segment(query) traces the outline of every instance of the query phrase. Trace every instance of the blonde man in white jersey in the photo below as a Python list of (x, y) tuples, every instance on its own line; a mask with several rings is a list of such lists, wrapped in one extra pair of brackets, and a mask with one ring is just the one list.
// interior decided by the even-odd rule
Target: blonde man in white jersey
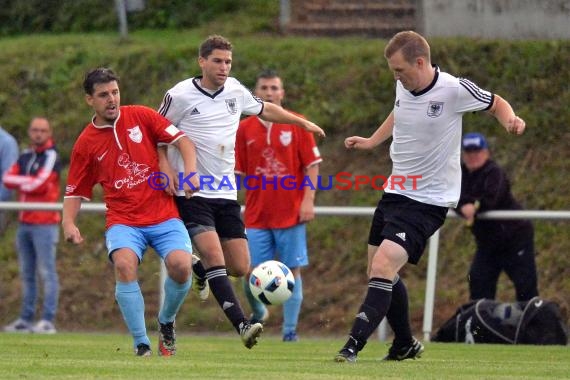
[[(246, 348), (253, 348), (263, 329), (262, 323), (250, 323), (245, 316), (227, 275), (244, 276), (249, 270), (250, 260), (244, 225), (240, 215), (240, 206), (237, 202), (237, 187), (234, 174), (235, 162), (235, 141), (241, 114), (256, 115), (267, 121), (297, 125), (324, 137), (324, 131), (314, 123), (284, 110), (280, 107), (257, 98), (236, 79), (229, 76), (232, 63), (232, 44), (222, 36), (215, 35), (207, 38), (200, 46), (198, 62), (203, 75), (182, 81), (168, 90), (160, 107), (159, 112), (185, 133), (195, 143), (197, 155), (197, 173), (201, 180), (200, 192), (188, 199), (178, 190), (176, 200), (180, 214), (188, 230), (194, 246), (201, 255), (201, 262), (194, 264), (194, 275), (205, 277), (218, 303), (242, 339)], [(168, 160), (178, 174), (182, 169), (180, 157), (177, 151), (168, 149)], [(178, 175), (169, 168), (165, 167), (170, 177), (176, 179)], [(177, 191), (176, 183), (170, 191)]]
[(519, 135), (525, 131), (525, 122), (515, 114), (509, 103), (499, 96), (484, 90), (468, 80), (458, 78), (443, 72), (431, 64), (429, 44), (422, 36), (412, 31), (405, 31), (395, 35), (386, 46), (384, 55), (396, 81), (396, 97), (393, 111), (369, 138), (354, 136), (344, 139), (347, 149), (372, 149), (392, 136), (390, 155), (393, 162), (392, 176), (398, 179), (405, 177), (407, 181), (389, 182), (374, 214), (368, 242), (368, 290), (354, 321), (347, 342), (334, 358), (335, 362), (355, 362), (358, 354), (382, 319), (386, 317), (395, 334), (394, 342), (384, 360), (402, 360), (419, 358), (424, 349), (423, 345), (412, 336), (409, 319), (407, 291), (397, 272), (407, 263), (416, 264), (421, 256), (428, 238), (443, 225), (449, 207), (455, 207), (459, 199), (461, 178), (460, 161), (460, 146), (462, 130), (462, 115), (467, 112), (483, 110), (494, 116), (507, 132)]

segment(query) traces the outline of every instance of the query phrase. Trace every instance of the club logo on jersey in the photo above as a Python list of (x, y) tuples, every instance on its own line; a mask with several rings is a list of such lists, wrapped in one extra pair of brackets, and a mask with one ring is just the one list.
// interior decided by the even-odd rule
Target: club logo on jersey
[(400, 101), (398, 98), (395, 103), (395, 107), (399, 107), (400, 105)]
[(281, 131), (281, 133), (279, 137), (280, 141), (281, 142), (283, 146), (289, 146), (292, 141), (292, 131)]
[(134, 127), (126, 130), (130, 131), (129, 132), (129, 138), (136, 143), (140, 143), (142, 140), (143, 136), (139, 126), (138, 125)]
[(428, 105), (427, 114), (430, 117), (434, 118), (439, 116), (442, 114), (444, 102), (430, 101)]
[(228, 111), (232, 115), (237, 113), (237, 103), (236, 98), (230, 98), (232, 99), (227, 99), (225, 100)]

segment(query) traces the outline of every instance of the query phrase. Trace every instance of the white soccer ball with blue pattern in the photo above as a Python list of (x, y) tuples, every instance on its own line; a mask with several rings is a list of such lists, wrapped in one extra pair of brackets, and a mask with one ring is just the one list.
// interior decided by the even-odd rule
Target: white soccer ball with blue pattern
[(295, 285), (295, 279), (290, 269), (284, 264), (275, 260), (270, 260), (262, 263), (255, 267), (252, 272), (249, 279), (249, 286), (252, 293), (258, 300), (267, 305), (278, 305), (284, 303), (292, 294), (293, 289)]

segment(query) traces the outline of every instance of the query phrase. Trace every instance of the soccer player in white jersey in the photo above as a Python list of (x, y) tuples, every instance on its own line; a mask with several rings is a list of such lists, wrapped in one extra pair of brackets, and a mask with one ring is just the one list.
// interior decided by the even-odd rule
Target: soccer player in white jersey
[(393, 111), (369, 138), (354, 136), (344, 139), (347, 149), (372, 149), (392, 136), (390, 155), (393, 162), (392, 175), (399, 179), (403, 177), (408, 181), (389, 182), (374, 214), (368, 240), (368, 290), (354, 320), (347, 342), (333, 359), (337, 362), (355, 362), (358, 353), (385, 316), (396, 334), (393, 343), (384, 360), (402, 360), (419, 358), (424, 349), (423, 345), (412, 336), (409, 319), (407, 290), (397, 273), (407, 263), (416, 264), (420, 258), (429, 237), (443, 225), (449, 207), (455, 207), (459, 199), (461, 178), (460, 151), (462, 128), (462, 115), (467, 112), (483, 110), (494, 116), (507, 132), (519, 135), (524, 132), (525, 122), (515, 114), (510, 104), (501, 97), (480, 88), (469, 80), (457, 78), (440, 70), (431, 64), (429, 44), (421, 35), (411, 31), (396, 33), (385, 48), (384, 55), (396, 81), (396, 95)]
[[(250, 260), (243, 221), (240, 216), (240, 206), (237, 202), (237, 188), (234, 175), (235, 159), (235, 141), (241, 114), (255, 115), (272, 122), (294, 124), (324, 137), (324, 131), (312, 122), (284, 110), (280, 107), (257, 98), (236, 79), (229, 76), (232, 63), (232, 44), (222, 36), (215, 35), (207, 38), (200, 46), (198, 61), (203, 75), (184, 80), (168, 90), (158, 111), (185, 133), (195, 143), (197, 154), (197, 172), (201, 180), (200, 192), (188, 199), (178, 190), (176, 198), (178, 209), (192, 239), (194, 246), (201, 254), (201, 263), (194, 265), (196, 275), (205, 277), (218, 303), (241, 337), (244, 344), (248, 349), (254, 346), (263, 329), (262, 323), (250, 323), (245, 316), (227, 275), (244, 276), (249, 270)], [(174, 150), (168, 149), (168, 160), (172, 168), (165, 166), (171, 178), (176, 179), (182, 168), (179, 154)]]

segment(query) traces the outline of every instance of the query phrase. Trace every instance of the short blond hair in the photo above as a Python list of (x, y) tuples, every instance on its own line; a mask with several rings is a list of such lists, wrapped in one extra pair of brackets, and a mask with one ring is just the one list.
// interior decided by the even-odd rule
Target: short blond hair
[(428, 63), (431, 63), (430, 52), (430, 47), (426, 39), (419, 34), (413, 31), (402, 31), (393, 36), (385, 47), (384, 54), (385, 58), (389, 58), (400, 50), (404, 59), (409, 63), (413, 63), (417, 58), (422, 57), (426, 59)]

